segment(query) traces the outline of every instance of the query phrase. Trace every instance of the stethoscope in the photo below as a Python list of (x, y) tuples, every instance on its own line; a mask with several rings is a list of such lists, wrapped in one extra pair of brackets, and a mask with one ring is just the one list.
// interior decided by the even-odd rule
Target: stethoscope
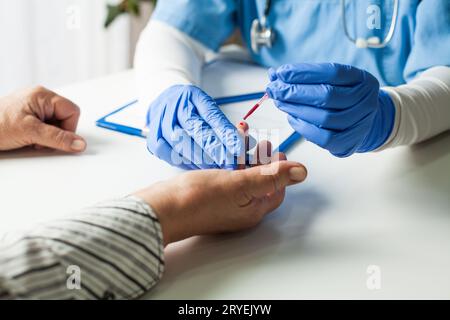
[[(346, 0), (341, 0), (341, 10), (344, 33), (349, 40), (354, 43), (357, 48), (369, 48), (378, 49), (385, 48), (391, 41), (397, 25), (397, 21), (399, 6), (399, 0), (394, 0), (394, 7), (389, 30), (386, 36), (382, 41), (379, 37), (373, 37), (365, 38), (359, 37), (355, 38), (351, 36), (347, 28), (346, 13)], [(267, 20), (272, 4), (272, 0), (266, 0), (262, 18), (253, 20), (250, 33), (251, 39), (251, 48), (254, 53), (258, 53), (261, 47), (272, 48), (276, 35), (274, 30), (268, 25)]]

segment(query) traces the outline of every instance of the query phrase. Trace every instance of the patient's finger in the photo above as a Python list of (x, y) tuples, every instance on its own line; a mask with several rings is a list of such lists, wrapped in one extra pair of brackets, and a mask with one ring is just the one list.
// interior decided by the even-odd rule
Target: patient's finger
[(253, 159), (254, 160), (252, 164), (252, 166), (259, 165), (263, 165), (270, 164), (272, 161), (272, 146), (271, 142), (266, 140), (262, 140), (262, 141), (258, 143)]
[(248, 144), (248, 150), (251, 150), (256, 147), (257, 143), (256, 139), (249, 133), (248, 136), (249, 143)]
[[(287, 159), (286, 155), (283, 153), (277, 152), (271, 157), (271, 161), (272, 163), (276, 163), (282, 161), (286, 161)], [(270, 198), (271, 197), (277, 197), (284, 198), (284, 189), (271, 193), (270, 192), (267, 196)]]
[(273, 157), (271, 158), (272, 162), (275, 162), (280, 161), (287, 160), (287, 158), (285, 154), (281, 152), (278, 152), (271, 156)]
[(280, 161), (271, 164), (234, 172), (233, 174), (240, 180), (238, 185), (244, 186), (245, 193), (240, 201), (242, 206), (249, 205), (250, 198), (254, 204), (265, 212), (267, 212), (278, 206), (283, 198), (285, 187), (300, 183), (306, 178), (307, 174), (306, 168), (298, 162)]
[(239, 133), (243, 139), (244, 141), (244, 150), (240, 153), (242, 154), (238, 157), (238, 161), (237, 170), (241, 170), (246, 168), (246, 161), (247, 153), (249, 149), (249, 141), (248, 132), (249, 128), (248, 124), (244, 121), (240, 121), (236, 126)]

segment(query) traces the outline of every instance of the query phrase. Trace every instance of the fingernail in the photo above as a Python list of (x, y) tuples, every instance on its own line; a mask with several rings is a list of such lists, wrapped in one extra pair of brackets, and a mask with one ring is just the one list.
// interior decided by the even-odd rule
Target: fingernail
[(289, 170), (289, 176), (291, 180), (296, 181), (303, 181), (306, 177), (306, 172), (303, 168), (299, 167), (294, 167)]
[(76, 139), (72, 142), (71, 146), (71, 150), (79, 152), (82, 151), (86, 148), (86, 144), (83, 140), (77, 139)]

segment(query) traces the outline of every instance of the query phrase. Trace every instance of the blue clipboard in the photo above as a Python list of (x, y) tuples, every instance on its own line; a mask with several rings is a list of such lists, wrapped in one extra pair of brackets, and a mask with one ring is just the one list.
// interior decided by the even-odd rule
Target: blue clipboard
[[(96, 121), (96, 125), (100, 127), (119, 132), (130, 135), (146, 138), (146, 131), (141, 129), (118, 124), (105, 120), (112, 115), (121, 111), (126, 108), (132, 106), (139, 101), (135, 100), (127, 104), (108, 114)], [(257, 93), (252, 93), (240, 95), (216, 98), (215, 100), (218, 105), (230, 104), (231, 103), (241, 102), (259, 99), (265, 92), (255, 92)], [(301, 139), (301, 135), (294, 131), (288, 138), (284, 140), (274, 152), (287, 152), (293, 145), (293, 144)]]

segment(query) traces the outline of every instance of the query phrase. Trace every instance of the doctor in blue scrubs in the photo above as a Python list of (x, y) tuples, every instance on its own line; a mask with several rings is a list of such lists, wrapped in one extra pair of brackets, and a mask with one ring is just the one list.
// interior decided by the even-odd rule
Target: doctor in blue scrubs
[[(202, 67), (207, 60), (208, 52), (218, 50), (238, 28), (253, 61), (268, 68), (269, 81), (266, 90), (277, 107), (287, 115), (290, 125), (303, 137), (339, 157), (417, 143), (450, 129), (450, 0), (323, 0), (163, 0), (158, 3), (152, 18), (139, 40), (135, 61), (141, 102), (148, 104), (148, 148), (151, 153), (168, 162), (185, 169), (234, 168), (235, 164), (229, 160), (239, 153), (242, 147), (237, 130), (225, 117), (213, 100), (200, 88)], [(177, 143), (173, 137), (182, 134), (183, 144)]]

